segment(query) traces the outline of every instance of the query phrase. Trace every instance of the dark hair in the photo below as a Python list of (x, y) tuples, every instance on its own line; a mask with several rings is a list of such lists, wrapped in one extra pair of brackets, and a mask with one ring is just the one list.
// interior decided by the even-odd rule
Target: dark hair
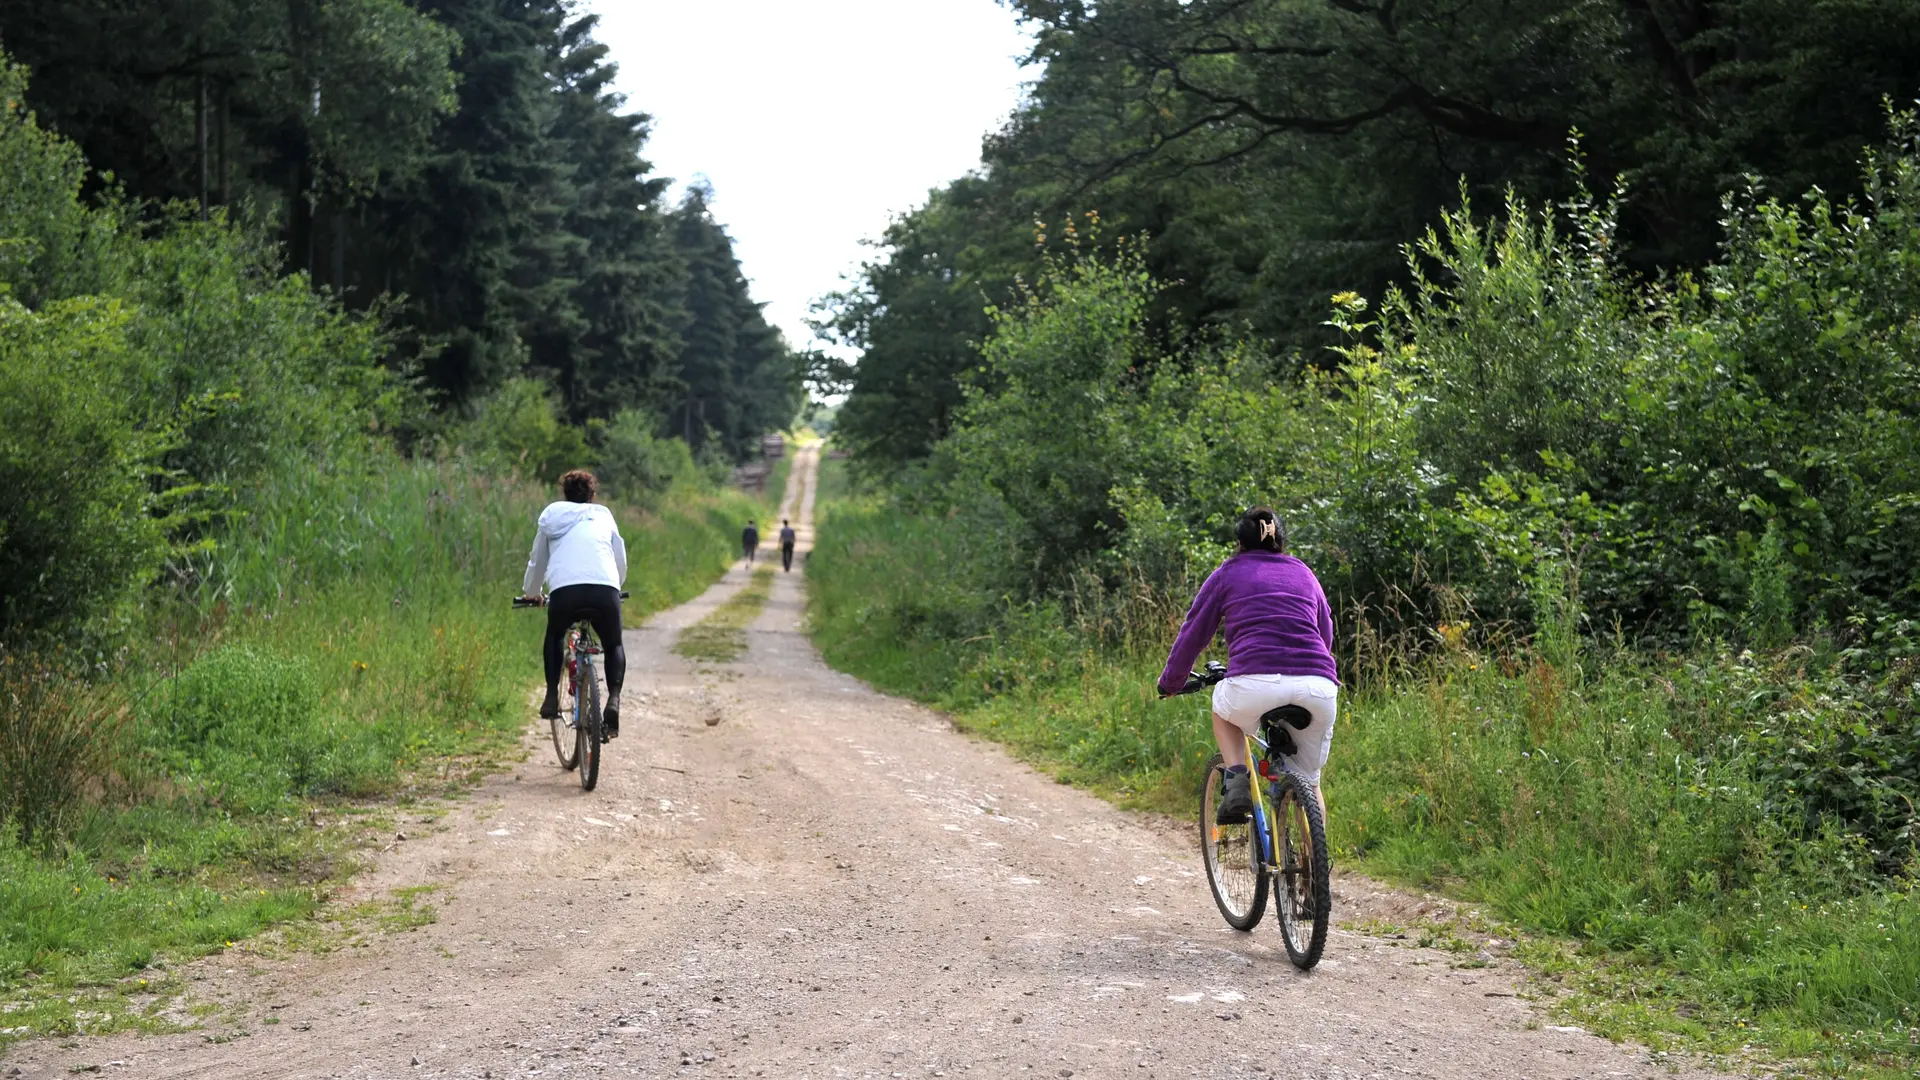
[(1277, 553), (1285, 553), (1287, 535), (1286, 528), (1271, 508), (1257, 505), (1249, 509), (1241, 516), (1234, 530), (1240, 551), (1245, 552), (1259, 550)]
[(561, 477), (560, 484), (565, 498), (569, 501), (579, 503), (591, 503), (597, 491), (597, 479), (591, 471), (577, 469), (568, 472)]

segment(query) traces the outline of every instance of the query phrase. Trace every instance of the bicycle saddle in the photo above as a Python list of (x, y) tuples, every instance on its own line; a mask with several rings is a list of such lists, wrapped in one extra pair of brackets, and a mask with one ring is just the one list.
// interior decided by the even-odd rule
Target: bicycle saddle
[(1263, 726), (1272, 727), (1283, 722), (1295, 730), (1305, 730), (1312, 722), (1312, 717), (1309, 711), (1302, 706), (1289, 704), (1277, 707), (1262, 714), (1260, 721)]
[(1298, 755), (1298, 749), (1288, 728), (1303, 730), (1311, 724), (1313, 716), (1304, 708), (1297, 705), (1283, 705), (1267, 711), (1261, 715), (1260, 722), (1268, 737), (1269, 755)]

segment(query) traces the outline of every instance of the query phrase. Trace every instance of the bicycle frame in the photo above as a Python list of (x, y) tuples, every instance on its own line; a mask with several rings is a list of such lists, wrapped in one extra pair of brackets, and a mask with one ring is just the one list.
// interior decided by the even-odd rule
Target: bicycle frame
[[(581, 662), (583, 657), (600, 654), (602, 650), (597, 640), (591, 635), (590, 628), (584, 622), (569, 628), (564, 654), (570, 694), (576, 703), (580, 700), (579, 687)], [(577, 726), (577, 707), (567, 721), (570, 727)]]
[[(1250, 789), (1253, 799), (1252, 821), (1255, 841), (1262, 856), (1265, 872), (1270, 875), (1277, 875), (1279, 867), (1279, 853), (1277, 849), (1277, 831), (1273, 826), (1273, 813), (1271, 803), (1271, 787), (1276, 781), (1270, 774), (1270, 766), (1266, 755), (1268, 744), (1256, 736), (1244, 734), (1244, 742), (1250, 773)], [(1259, 783), (1251, 782), (1257, 776)]]

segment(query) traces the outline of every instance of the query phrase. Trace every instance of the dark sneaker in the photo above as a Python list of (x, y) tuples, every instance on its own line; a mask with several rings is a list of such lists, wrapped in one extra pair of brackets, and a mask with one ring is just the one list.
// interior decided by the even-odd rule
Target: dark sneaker
[(617, 700), (610, 700), (603, 709), (603, 739), (610, 741), (618, 737), (619, 731), (619, 709)]
[(556, 719), (560, 714), (557, 688), (549, 688), (547, 691), (539, 710), (540, 719)]
[(1253, 803), (1250, 788), (1250, 773), (1243, 769), (1227, 769), (1223, 777), (1223, 795), (1216, 809), (1216, 825), (1233, 825), (1245, 823), (1250, 817)]

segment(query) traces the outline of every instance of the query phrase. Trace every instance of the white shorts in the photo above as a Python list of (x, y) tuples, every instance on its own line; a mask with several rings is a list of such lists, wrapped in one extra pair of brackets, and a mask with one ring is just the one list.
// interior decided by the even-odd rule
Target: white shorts
[(1328, 756), (1336, 717), (1338, 685), (1325, 677), (1264, 674), (1233, 676), (1216, 684), (1213, 694), (1213, 712), (1251, 735), (1260, 735), (1260, 716), (1281, 705), (1297, 705), (1306, 709), (1313, 718), (1307, 729), (1297, 731), (1287, 727), (1299, 752), (1284, 757), (1283, 765), (1290, 772), (1317, 784)]

